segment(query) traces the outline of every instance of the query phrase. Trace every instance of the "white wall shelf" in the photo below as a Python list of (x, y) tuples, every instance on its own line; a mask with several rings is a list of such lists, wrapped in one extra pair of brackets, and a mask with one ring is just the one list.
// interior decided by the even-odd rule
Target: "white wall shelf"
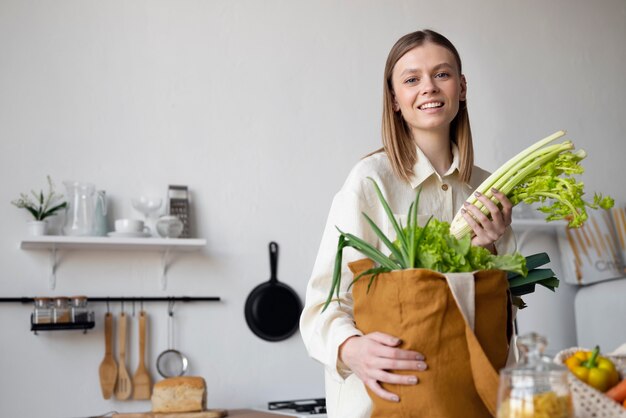
[(162, 269), (161, 280), (161, 287), (164, 291), (167, 286), (167, 270), (169, 266), (169, 260), (171, 252), (186, 252), (197, 251), (206, 246), (206, 239), (168, 238), (127, 238), (93, 237), (53, 236), (41, 236), (24, 238), (20, 243), (20, 248), (24, 250), (49, 250), (51, 257), (51, 271), (49, 283), (50, 290), (56, 287), (56, 272), (58, 264), (57, 251), (62, 250), (75, 250), (112, 251), (119, 250), (123, 251), (132, 250), (151, 251), (162, 252), (161, 265)]
[(518, 249), (520, 251), (529, 233), (533, 232), (535, 230), (541, 230), (541, 232), (553, 233), (560, 229), (564, 229), (567, 225), (567, 221), (552, 221), (548, 222), (541, 218), (535, 219), (524, 219), (514, 218), (512, 221), (511, 226), (516, 236)]

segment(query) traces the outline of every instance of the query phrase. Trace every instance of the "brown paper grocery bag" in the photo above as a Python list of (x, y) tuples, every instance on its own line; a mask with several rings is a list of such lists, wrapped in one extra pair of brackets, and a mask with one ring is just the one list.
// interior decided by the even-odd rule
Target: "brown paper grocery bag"
[[(401, 396), (399, 404), (383, 400), (367, 389), (373, 404), (372, 418), (461, 418), (495, 417), (498, 383), (498, 372), (506, 363), (512, 330), (510, 298), (506, 273), (498, 270), (479, 271), (469, 275), (470, 287), (456, 286), (456, 273), (445, 275), (426, 269), (409, 269), (380, 274), (370, 285), (370, 276), (363, 276), (353, 286), (355, 326), (365, 334), (376, 331), (390, 334), (402, 340), (401, 348), (417, 351), (425, 355), (428, 370), (421, 372), (394, 371), (400, 374), (415, 374), (420, 378), (417, 385), (401, 385), (383, 384), (383, 388)], [(355, 277), (373, 266), (372, 260), (366, 259), (348, 264)], [(449, 285), (449, 280), (455, 288), (454, 294)]]

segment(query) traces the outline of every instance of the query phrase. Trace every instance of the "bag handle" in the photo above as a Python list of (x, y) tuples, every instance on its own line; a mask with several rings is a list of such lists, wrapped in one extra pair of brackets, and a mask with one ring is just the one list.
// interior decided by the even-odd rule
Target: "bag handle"
[(488, 409), (492, 416), (496, 416), (497, 409), (496, 405), (499, 381), (499, 376), (484, 351), (474, 332), (475, 306), (475, 278), (473, 273), (450, 273), (444, 275), (454, 299), (465, 323), (465, 335), (469, 353), (471, 370), (476, 389), (484, 405)]

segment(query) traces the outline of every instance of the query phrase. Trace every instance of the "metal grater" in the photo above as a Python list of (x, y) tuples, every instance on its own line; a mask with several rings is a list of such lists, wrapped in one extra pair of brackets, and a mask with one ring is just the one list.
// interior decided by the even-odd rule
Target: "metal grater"
[(190, 238), (189, 215), (189, 195), (187, 186), (177, 185), (169, 185), (168, 194), (168, 214), (171, 215), (176, 216), (183, 222), (183, 230), (180, 238)]

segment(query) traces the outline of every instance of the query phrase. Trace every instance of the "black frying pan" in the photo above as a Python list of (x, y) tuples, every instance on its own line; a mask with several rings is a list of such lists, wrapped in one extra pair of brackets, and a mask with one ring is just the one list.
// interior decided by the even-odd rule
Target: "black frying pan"
[(299, 320), (302, 309), (302, 305), (298, 296), (291, 287), (279, 282), (276, 275), (278, 256), (278, 244), (274, 242), (269, 242), (271, 276), (270, 280), (255, 287), (247, 298), (245, 306), (245, 317), (248, 325), (254, 334), (267, 341), (282, 341), (293, 335), (298, 330)]

